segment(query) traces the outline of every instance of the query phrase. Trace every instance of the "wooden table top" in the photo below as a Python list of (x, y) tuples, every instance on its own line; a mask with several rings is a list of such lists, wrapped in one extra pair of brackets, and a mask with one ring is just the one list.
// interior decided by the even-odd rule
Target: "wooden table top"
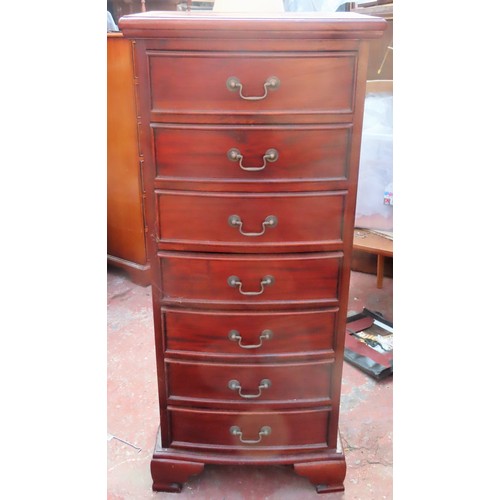
[(367, 230), (359, 229), (355, 229), (354, 233), (353, 246), (354, 249), (370, 253), (393, 257), (393, 241), (385, 237), (378, 235)]

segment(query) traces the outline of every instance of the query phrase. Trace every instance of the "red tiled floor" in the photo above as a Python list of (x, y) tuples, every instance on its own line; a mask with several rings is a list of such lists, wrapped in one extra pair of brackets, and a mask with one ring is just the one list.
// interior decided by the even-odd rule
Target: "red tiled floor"
[[(179, 494), (152, 492), (149, 466), (158, 424), (157, 395), (151, 298), (151, 288), (134, 285), (122, 271), (109, 269), (108, 274), (108, 500), (131, 500), (173, 498), (184, 498), (242, 500), (253, 499), (294, 500), (319, 499), (370, 500), (392, 499), (392, 379), (378, 382), (345, 362), (341, 401), (340, 428), (346, 456), (347, 470), (344, 493), (318, 495), (308, 480), (297, 475), (289, 467), (266, 467), (206, 466), (202, 474), (191, 478)], [(349, 310), (359, 312), (365, 307), (379, 312), (392, 322), (392, 279), (385, 277), (383, 289), (377, 289), (375, 275), (352, 272)], [(114, 438), (110, 439), (110, 434), (139, 447), (140, 451)]]

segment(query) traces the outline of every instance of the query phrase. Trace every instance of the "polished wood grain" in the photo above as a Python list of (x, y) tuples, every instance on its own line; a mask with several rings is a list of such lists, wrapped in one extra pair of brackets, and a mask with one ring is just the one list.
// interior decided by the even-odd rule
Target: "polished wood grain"
[[(336, 124), (293, 126), (288, 125), (274, 126), (256, 125), (250, 126), (208, 125), (204, 126), (157, 124), (153, 126), (156, 170), (157, 181), (166, 181), (169, 186), (175, 186), (175, 182), (182, 181), (199, 182), (197, 189), (209, 189), (210, 182), (221, 181), (233, 184), (251, 184), (248, 190), (255, 190), (255, 181), (264, 184), (270, 183), (270, 188), (278, 181), (286, 182), (323, 181), (342, 181), (347, 179), (348, 171), (348, 156), (352, 124)], [(231, 161), (227, 156), (227, 152), (234, 148), (238, 149), (243, 157), (242, 164), (244, 168), (264, 168), (260, 170), (249, 171), (241, 168), (239, 161)], [(277, 149), (279, 156), (276, 161), (264, 163), (263, 157), (269, 148)]]
[[(172, 448), (198, 449), (224, 452), (241, 453), (245, 452), (272, 453), (296, 453), (327, 448), (326, 441), (328, 411), (323, 408), (297, 411), (255, 411), (249, 412), (197, 410), (180, 408), (171, 410), (172, 434)], [(272, 427), (270, 435), (263, 436), (261, 442), (252, 444), (242, 443), (241, 439), (248, 441), (256, 441), (259, 437), (259, 433), (264, 426)], [(241, 438), (230, 433), (231, 426), (238, 426), (242, 432)]]
[(125, 269), (136, 283), (147, 286), (150, 281), (150, 266), (146, 251), (143, 205), (142, 175), (139, 155), (132, 47), (132, 42), (119, 34), (108, 34), (107, 39), (107, 244), (108, 262), (113, 265)]
[[(153, 296), (160, 426), (152, 461), (153, 489), (177, 492), (190, 475), (200, 472), (205, 464), (289, 464), (312, 481), (318, 492), (342, 491), (346, 468), (338, 431), (345, 321), (347, 312), (354, 218), (369, 39), (380, 37), (386, 21), (365, 16), (309, 14), (252, 15), (196, 13), (146, 13), (121, 19), (119, 25), (136, 44), (136, 68), (141, 116), (140, 139), (144, 161), (149, 253), (153, 271)], [(242, 95), (227, 88), (227, 78), (236, 76), (243, 86)], [(266, 93), (264, 83), (269, 76), (279, 77), (280, 85)], [(268, 148), (279, 150), (278, 161), (262, 163)], [(227, 154), (232, 147), (240, 151), (236, 163)], [(279, 223), (262, 225), (268, 215), (274, 215)]]
[[(213, 358), (261, 362), (278, 357), (287, 358), (323, 356), (333, 352), (331, 333), (335, 328), (337, 308), (279, 312), (271, 311), (203, 311), (162, 307), (165, 354), (169, 357), (181, 356), (185, 358)], [(238, 332), (241, 339), (231, 340), (229, 334), (233, 331)], [(272, 332), (269, 338), (260, 338), (265, 331)]]
[(300, 40), (313, 39), (324, 41), (333, 39), (366, 40), (380, 37), (386, 28), (386, 22), (381, 18), (352, 13), (306, 12), (266, 13), (230, 13), (196, 12), (190, 13), (153, 11), (121, 17), (118, 26), (129, 38), (142, 39), (158, 38), (171, 41), (180, 38), (196, 39), (200, 48), (204, 48), (203, 43), (212, 38), (223, 40), (238, 51), (241, 41), (251, 39), (254, 46), (264, 39)]
[(161, 448), (157, 447), (158, 452), (153, 455), (150, 468), (153, 479), (152, 489), (155, 491), (164, 491), (174, 493), (179, 493), (182, 489), (182, 484), (187, 481), (190, 477), (201, 473), (204, 468), (204, 464), (199, 462), (193, 462), (182, 460), (163, 459), (161, 452)]
[[(346, 191), (333, 192), (329, 191), (315, 192), (259, 194), (225, 193), (201, 193), (182, 191), (156, 191), (159, 223), (158, 245), (160, 249), (231, 252), (261, 251), (266, 252), (323, 251), (341, 248)], [(238, 225), (229, 225), (230, 216), (236, 216), (240, 219)], [(267, 217), (275, 217), (276, 224), (266, 225)]]
[[(329, 253), (262, 255), (205, 254), (162, 252), (159, 254), (162, 271), (162, 300), (166, 303), (186, 306), (244, 308), (253, 306), (266, 308), (334, 306), (338, 304), (338, 272), (341, 265), (342, 254), (338, 252)], [(242, 290), (227, 283), (230, 276), (237, 276), (242, 282)], [(274, 279), (274, 283), (263, 287), (260, 282), (270, 274)], [(262, 291), (261, 295), (246, 295), (243, 293), (252, 293)]]
[(339, 451), (339, 457), (335, 460), (316, 462), (299, 462), (294, 464), (294, 468), (297, 473), (308, 478), (315, 486), (318, 493), (330, 493), (344, 491), (343, 481), (346, 475), (346, 462), (341, 458), (342, 454)]
[[(176, 113), (199, 114), (214, 113), (232, 115), (252, 115), (286, 113), (294, 114), (319, 112), (326, 113), (353, 113), (353, 104), (356, 52), (338, 53), (263, 53), (238, 53), (230, 52), (214, 55), (202, 52), (149, 52), (151, 109), (158, 113)], [(260, 97), (265, 95), (264, 85), (269, 77), (277, 77), (281, 84), (274, 90), (268, 90), (266, 99), (248, 100), (241, 97), (239, 91), (231, 91), (225, 86), (229, 77), (237, 77), (243, 87), (241, 91), (243, 97)], [(297, 75), (297, 66), (301, 67), (301, 74)], [(337, 92), (330, 92), (333, 87)]]
[[(268, 408), (304, 407), (330, 405), (330, 375), (333, 359), (319, 361), (272, 364), (224, 363), (205, 363), (176, 360), (167, 360), (167, 371), (169, 380), (168, 399), (169, 404), (217, 408), (243, 407), (250, 409), (264, 406)], [(237, 381), (241, 387), (240, 389), (231, 389), (228, 384), (233, 380)], [(261, 388), (262, 380), (268, 381), (269, 386), (265, 383)], [(184, 382), (190, 380), (189, 386)]]

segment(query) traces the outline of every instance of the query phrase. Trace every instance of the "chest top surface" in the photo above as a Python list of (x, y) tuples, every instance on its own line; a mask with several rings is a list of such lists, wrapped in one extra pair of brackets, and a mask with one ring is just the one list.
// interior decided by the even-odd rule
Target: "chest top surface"
[(385, 28), (386, 21), (381, 18), (354, 13), (297, 12), (275, 13), (235, 13), (201, 12), (151, 11), (149, 12), (126, 15), (119, 20), (119, 27), (126, 37), (137, 38), (195, 37), (214, 38), (233, 36), (240, 38), (252, 38), (256, 36), (267, 38), (282, 37), (288, 33), (289, 37), (301, 36), (305, 37), (348, 38), (358, 39), (379, 37)]

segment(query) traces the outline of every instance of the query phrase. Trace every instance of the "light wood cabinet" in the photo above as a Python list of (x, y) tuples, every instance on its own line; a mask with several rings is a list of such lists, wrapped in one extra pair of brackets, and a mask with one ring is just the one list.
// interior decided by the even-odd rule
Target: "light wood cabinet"
[(138, 121), (135, 92), (135, 83), (133, 69), (133, 44), (120, 33), (107, 35), (107, 252), (108, 263), (126, 270), (134, 282), (143, 285), (150, 284), (150, 267), (146, 251), (146, 231), (143, 208), (144, 197), (141, 168), (142, 162), (139, 151), (138, 140)]

